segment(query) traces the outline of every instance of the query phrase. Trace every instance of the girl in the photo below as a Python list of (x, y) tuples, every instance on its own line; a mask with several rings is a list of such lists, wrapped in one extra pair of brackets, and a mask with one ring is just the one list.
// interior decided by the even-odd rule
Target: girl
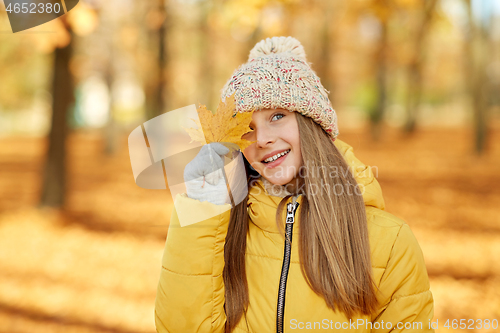
[[(370, 169), (356, 158), (350, 146), (337, 139), (336, 116), (325, 90), (307, 62), (302, 45), (292, 37), (274, 37), (260, 42), (250, 51), (249, 61), (238, 68), (221, 91), (223, 100), (235, 93), (236, 112), (253, 111), (251, 131), (243, 137), (256, 142), (244, 150), (248, 194), (242, 202), (233, 207), (226, 203), (227, 187), (218, 170), (228, 149), (217, 143), (205, 145), (195, 159), (185, 169), (187, 193), (176, 197), (176, 206), (171, 219), (165, 249), (155, 308), (156, 327), (158, 332), (290, 332), (294, 330), (320, 331), (327, 330), (349, 330), (354, 332), (431, 331), (430, 322), (433, 316), (433, 299), (421, 250), (409, 226), (403, 221), (385, 211), (381, 190)], [(178, 216), (197, 215), (200, 211), (215, 217), (181, 228)]]

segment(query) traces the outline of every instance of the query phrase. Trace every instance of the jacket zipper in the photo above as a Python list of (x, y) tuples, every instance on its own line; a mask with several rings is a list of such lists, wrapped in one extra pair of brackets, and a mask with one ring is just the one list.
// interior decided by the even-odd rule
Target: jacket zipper
[(294, 222), (294, 218), (296, 210), (299, 204), (296, 200), (296, 195), (292, 199), (292, 203), (287, 203), (286, 230), (286, 234), (284, 252), (284, 257), (282, 267), (280, 280), (277, 306), (277, 310), (276, 329), (277, 333), (283, 333), (284, 319), (285, 296), (286, 294), (286, 286), (291, 254), (291, 249), (292, 233)]

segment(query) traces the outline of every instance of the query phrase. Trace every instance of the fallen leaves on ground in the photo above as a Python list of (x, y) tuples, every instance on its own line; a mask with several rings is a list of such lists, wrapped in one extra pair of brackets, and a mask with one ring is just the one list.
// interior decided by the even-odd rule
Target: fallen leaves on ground
[[(154, 332), (154, 301), (161, 265), (161, 260), (172, 203), (166, 191), (145, 190), (134, 185), (125, 136), (116, 155), (103, 155), (104, 141), (97, 135), (86, 133), (72, 133), (68, 141), (68, 202), (64, 212), (34, 208), (37, 202), (41, 184), (39, 176), (43, 168), (45, 140), (35, 138), (4, 138), (0, 140), (0, 265), (0, 327), (4, 332), (71, 333), (111, 333)], [(344, 130), (339, 138), (353, 146), (355, 155), (366, 164), (374, 166), (386, 201), (387, 211), (405, 220), (413, 231), (423, 251), (435, 302), (435, 319), (439, 319), (440, 327), (437, 332), (448, 332), (442, 326), (446, 319), (500, 319), (500, 258), (500, 218), (498, 212), (500, 197), (500, 177), (497, 172), (500, 161), (500, 130), (491, 130), (491, 146), (483, 157), (473, 155), (469, 132), (461, 129), (422, 130), (407, 139), (396, 130), (387, 127), (381, 142), (373, 142), (365, 130), (355, 131)]]

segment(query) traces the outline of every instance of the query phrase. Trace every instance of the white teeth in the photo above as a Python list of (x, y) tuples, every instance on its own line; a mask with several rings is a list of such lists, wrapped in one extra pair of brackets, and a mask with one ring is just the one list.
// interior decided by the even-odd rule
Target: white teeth
[(283, 152), (275, 155), (264, 160), (263, 162), (267, 162), (266, 163), (275, 161), (277, 159), (282, 156), (287, 154), (290, 150), (287, 150)]

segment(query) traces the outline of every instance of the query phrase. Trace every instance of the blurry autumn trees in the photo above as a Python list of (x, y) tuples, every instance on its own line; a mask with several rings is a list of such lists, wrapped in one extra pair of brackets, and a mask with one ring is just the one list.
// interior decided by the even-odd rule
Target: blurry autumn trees
[(427, 49), (427, 38), (438, 0), (419, 1), (416, 15), (419, 17), (417, 23), (414, 28), (415, 31), (413, 40), (412, 55), (408, 65), (408, 84), (407, 91), (406, 112), (405, 131), (412, 132), (416, 130), (416, 119), (418, 108), (421, 101), (423, 85), (422, 74), (422, 69), (425, 63), (425, 57)]
[(71, 27), (67, 21), (67, 17), (63, 16), (61, 20), (70, 35), (69, 43), (61, 47), (56, 47), (54, 51), (53, 75), (52, 84), (52, 94), (53, 100), (51, 128), (49, 135), (48, 148), (43, 178), (41, 198), (41, 205), (58, 207), (64, 205), (66, 182), (66, 165), (65, 161), (66, 157), (66, 141), (68, 126), (67, 115), (71, 105), (74, 101), (73, 89), (74, 90), (73, 78), (70, 72), (69, 66), (73, 48), (73, 41)]
[(148, 28), (148, 32), (151, 48), (155, 53), (155, 74), (147, 84), (146, 95), (146, 115), (147, 119), (151, 119), (163, 113), (168, 99), (168, 92), (165, 91), (168, 84), (168, 77), (167, 66), (169, 58), (166, 38), (171, 24), (169, 16), (170, 9), (166, 8), (165, 1), (161, 0), (150, 1), (150, 7), (144, 17), (144, 23)]
[[(496, 0), (131, 0), (82, 0), (67, 15), (23, 33), (12, 35), (4, 8), (0, 0), (0, 220), (1, 233), (0, 326), (6, 332), (154, 332), (152, 313), (164, 239), (173, 205), (169, 192), (156, 193), (136, 186), (130, 168), (126, 137), (134, 128), (162, 113), (200, 102), (215, 111), (220, 90), (233, 71), (248, 59), (249, 50), (260, 40), (272, 36), (295, 36), (304, 46), (308, 61), (319, 76), (339, 117), (340, 139), (355, 145), (355, 154), (378, 170), (389, 211), (411, 223), (424, 253), (436, 303), (436, 318), (495, 318), (499, 311), (498, 229), (498, 190), (500, 91), (500, 6)], [(62, 208), (66, 211), (31, 209), (34, 203)]]
[(388, 23), (393, 10), (394, 5), (391, 0), (374, 0), (371, 4), (371, 9), (378, 22), (378, 33), (376, 45), (373, 54), (373, 64), (375, 75), (375, 87), (376, 95), (375, 102), (369, 112), (372, 128), (372, 135), (376, 140), (380, 138), (380, 129), (387, 103), (387, 88), (388, 46)]
[(214, 48), (214, 33), (212, 25), (210, 23), (210, 19), (216, 11), (220, 10), (221, 1), (215, 1), (202, 1), (199, 5), (200, 9), (199, 26), (199, 46), (200, 50), (199, 55), (199, 74), (201, 86), (205, 88), (200, 93), (200, 99), (205, 101), (210, 110), (215, 110), (214, 107), (219, 102), (214, 99), (216, 92), (214, 88), (214, 69), (213, 64), (216, 62)]
[[(304, 46), (309, 61), (329, 92), (334, 107), (340, 114), (345, 109), (361, 111), (369, 121), (374, 139), (382, 138), (382, 124), (396, 116), (401, 131), (411, 135), (419, 130), (421, 120), (428, 117), (429, 109), (449, 102), (451, 108), (469, 109), (475, 151), (482, 152), (487, 148), (489, 119), (498, 105), (498, 67), (499, 37), (499, 15), (485, 4), (493, 1), (471, 0), (362, 0), (348, 1), (306, 0), (158, 0), (143, 2), (132, 0), (126, 3), (95, 1), (82, 1), (62, 19), (52, 21), (42, 27), (55, 33), (24, 35), (37, 52), (54, 58), (51, 71), (52, 84), (47, 74), (45, 90), (52, 92), (52, 113), (42, 203), (50, 205), (62, 205), (64, 194), (64, 133), (75, 128), (79, 99), (73, 100), (79, 88), (91, 78), (104, 82), (103, 95), (108, 97), (100, 103), (107, 112), (105, 123), (100, 129), (103, 139), (103, 154), (113, 154), (118, 144), (118, 138), (143, 122), (170, 110), (199, 102), (214, 110), (221, 88), (234, 69), (247, 60), (250, 49), (261, 39), (277, 35), (291, 35), (299, 39)], [(0, 108), (21, 108), (20, 94), (32, 95), (35, 88), (9, 74), (8, 69), (0, 67), (0, 75), (10, 80), (17, 89), (14, 95), (12, 86), (0, 94)], [(0, 58), (15, 64), (15, 47), (26, 54), (19, 46), (9, 46), (0, 51)], [(458, 111), (447, 117), (444, 121), (460, 116)], [(483, 3), (483, 13), (478, 15), (478, 3)], [(465, 97), (469, 94), (470, 106)]]
[(64, 206), (66, 195), (66, 140), (68, 132), (68, 115), (75, 102), (74, 93), (74, 78), (71, 72), (70, 64), (72, 59), (75, 39), (73, 29), (74, 25), (80, 34), (84, 34), (93, 29), (93, 22), (92, 18), (84, 16), (89, 14), (88, 10), (83, 9), (76, 14), (66, 15), (56, 20), (58, 24), (53, 26), (57, 33), (64, 38), (45, 41), (47, 49), (53, 49), (53, 62), (51, 91), (52, 99), (52, 111), (45, 164), (43, 171), (40, 205), (58, 207)]
[(492, 77), (488, 75), (488, 68), (491, 62), (491, 56), (493, 49), (493, 42), (491, 30), (492, 26), (492, 21), (491, 5), (486, 2), (482, 3), (479, 7), (478, 13), (474, 15), (471, 0), (464, 0), (467, 10), (467, 15), (468, 21), (465, 41), (466, 67), (467, 86), (471, 97), (475, 132), (475, 149), (477, 153), (483, 152), (485, 148), (488, 132), (488, 110), (493, 99), (493, 93), (498, 95), (499, 91), (494, 92), (492, 89)]
[(400, 66), (406, 66), (407, 76), (405, 110), (406, 108), (404, 131), (411, 133), (416, 129), (417, 115), (421, 100), (423, 86), (422, 71), (425, 64), (425, 56), (427, 49), (426, 41), (435, 11), (438, 0), (415, 1), (401, 0), (370, 0), (369, 6), (358, 8), (358, 15), (368, 11), (377, 22), (377, 40), (372, 57), (373, 61), (372, 65), (375, 79), (375, 96), (374, 101), (368, 111), (370, 118), (373, 138), (377, 140), (380, 136), (380, 128), (389, 99), (389, 84), (390, 66), (388, 62), (396, 58), (394, 53), (398, 51), (400, 45), (391, 45), (390, 38), (390, 25), (396, 16), (411, 16), (416, 19), (408, 26), (398, 26), (398, 29), (407, 29), (409, 37), (407, 41), (409, 52), (408, 59)]

